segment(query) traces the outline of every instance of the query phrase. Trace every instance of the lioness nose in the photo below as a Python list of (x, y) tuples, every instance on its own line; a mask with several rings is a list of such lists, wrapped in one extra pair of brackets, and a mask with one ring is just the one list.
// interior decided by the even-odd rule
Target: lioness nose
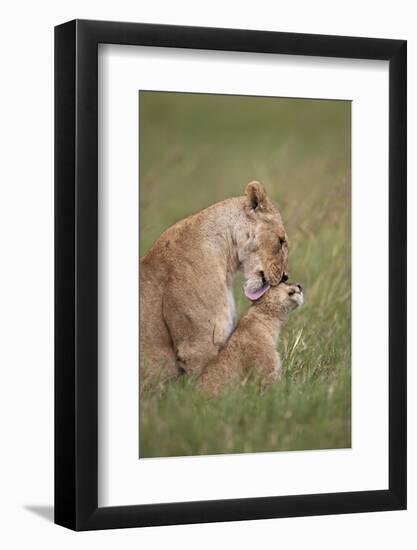
[(285, 282), (288, 280), (288, 273), (284, 272), (282, 276), (282, 281)]
[(303, 290), (303, 289), (302, 285), (297, 283), (296, 285), (299, 289), (301, 293)]

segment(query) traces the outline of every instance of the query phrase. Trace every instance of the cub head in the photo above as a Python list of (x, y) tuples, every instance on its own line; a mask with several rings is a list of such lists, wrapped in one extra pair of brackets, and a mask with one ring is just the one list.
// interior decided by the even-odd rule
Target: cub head
[(271, 289), (269, 294), (269, 299), (273, 301), (278, 307), (283, 307), (287, 310), (292, 310), (299, 306), (303, 305), (304, 301), (304, 297), (302, 285), (298, 283), (281, 283), (275, 288)]
[(244, 203), (244, 223), (238, 228), (238, 254), (239, 262), (245, 278), (245, 284), (244, 288), (245, 294), (250, 300), (258, 300), (271, 286), (275, 286), (288, 279), (288, 245), (286, 231), (279, 211), (269, 198), (263, 185), (256, 180), (246, 185)]
[(291, 311), (304, 303), (303, 287), (298, 283), (285, 283), (283, 282), (276, 286), (270, 288), (260, 300), (254, 302), (253, 307), (259, 307), (265, 310), (266, 309), (273, 315), (287, 314)]

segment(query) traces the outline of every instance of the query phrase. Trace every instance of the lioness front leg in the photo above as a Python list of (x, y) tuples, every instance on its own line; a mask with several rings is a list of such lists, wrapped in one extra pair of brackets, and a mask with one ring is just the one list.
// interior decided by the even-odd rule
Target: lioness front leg
[(200, 375), (207, 363), (218, 354), (219, 347), (214, 345), (212, 342), (206, 342), (202, 341), (203, 333), (200, 338), (190, 339), (186, 341), (182, 341), (173, 344), (176, 348), (178, 366), (188, 374), (197, 376)]
[(184, 331), (184, 325), (174, 325), (170, 331), (172, 341), (177, 360), (178, 367), (188, 374), (197, 376), (200, 375), (207, 363), (218, 355), (219, 351), (225, 343), (229, 335), (224, 330), (220, 331), (214, 323), (208, 322), (199, 329), (197, 323), (191, 323)]
[(229, 337), (234, 327), (234, 307), (226, 288), (221, 292), (217, 292), (213, 295), (202, 290), (196, 291), (188, 290), (187, 304), (183, 294), (171, 288), (165, 292), (163, 302), (163, 311), (164, 321), (170, 336), (179, 367), (188, 374), (199, 375), (207, 363), (216, 356)]

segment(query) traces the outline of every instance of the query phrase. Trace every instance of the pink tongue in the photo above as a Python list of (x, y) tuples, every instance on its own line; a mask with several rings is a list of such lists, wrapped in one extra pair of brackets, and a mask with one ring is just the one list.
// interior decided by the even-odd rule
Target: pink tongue
[(254, 301), (260, 298), (270, 287), (270, 286), (267, 282), (266, 284), (256, 291), (252, 291), (248, 289), (245, 289), (245, 293), (246, 297), (253, 301)]

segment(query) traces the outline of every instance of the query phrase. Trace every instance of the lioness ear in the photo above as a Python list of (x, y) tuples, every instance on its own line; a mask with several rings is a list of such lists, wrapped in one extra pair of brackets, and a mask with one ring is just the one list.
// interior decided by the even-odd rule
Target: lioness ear
[(260, 207), (264, 206), (267, 198), (267, 194), (263, 184), (257, 181), (253, 181), (248, 183), (245, 189), (245, 194), (247, 195), (250, 207), (254, 210), (256, 210)]

